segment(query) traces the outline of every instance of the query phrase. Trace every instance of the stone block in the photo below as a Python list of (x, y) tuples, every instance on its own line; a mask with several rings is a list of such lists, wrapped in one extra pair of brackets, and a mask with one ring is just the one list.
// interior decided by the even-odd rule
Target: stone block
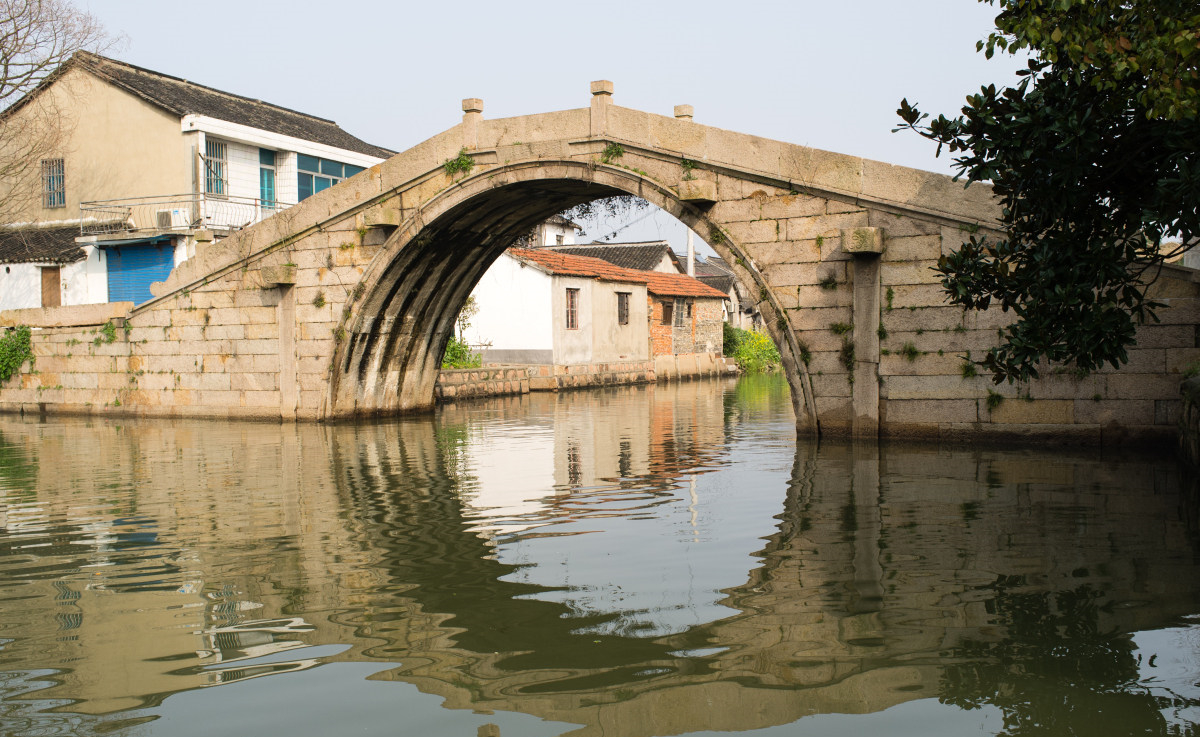
[(725, 229), (736, 243), (742, 244), (772, 242), (783, 239), (781, 221), (773, 220), (759, 220), (755, 221), (727, 223), (724, 225)]
[(1074, 422), (1074, 400), (1027, 400), (1018, 398), (1007, 399), (987, 413), (991, 422), (997, 424), (1070, 424)]
[(205, 373), (199, 376), (198, 388), (206, 393), (210, 391), (223, 391), (231, 389), (231, 375), (226, 373)]
[(884, 250), (884, 234), (879, 228), (857, 227), (841, 230), (841, 244), (844, 251), (854, 254), (882, 254)]
[(791, 240), (815, 240), (819, 237), (822, 241), (823, 254), (835, 248), (841, 248), (840, 238), (842, 230), (868, 226), (865, 212), (839, 214), (792, 218), (786, 219), (786, 239)]
[(273, 287), (281, 285), (290, 285), (295, 284), (296, 278), (296, 266), (293, 264), (278, 264), (280, 265), (265, 266), (259, 271), (264, 287)]
[(932, 266), (941, 255), (941, 236), (922, 236), (894, 237), (888, 232), (887, 237), (886, 250), (884, 254), (884, 260), (893, 262), (908, 261), (926, 261)]
[(888, 399), (944, 400), (951, 399), (980, 399), (987, 396), (988, 388), (1010, 398), (1016, 393), (1016, 389), (1008, 385), (991, 386), (976, 380), (965, 380), (960, 376), (915, 376), (882, 376), (881, 393)]
[(1105, 376), (1105, 398), (1110, 399), (1174, 399), (1178, 397), (1181, 378), (1177, 375), (1129, 374), (1119, 373)]
[(1200, 348), (1179, 348), (1165, 350), (1165, 370), (1172, 373), (1182, 373), (1195, 364), (1200, 361)]
[(242, 391), (241, 398), (241, 406), (248, 407), (275, 408), (275, 414), (278, 414), (280, 403), (280, 392), (273, 390), (266, 390), (260, 391), (250, 390)]
[(709, 207), (718, 201), (716, 182), (699, 179), (681, 180), (678, 186), (679, 200), (701, 207)]
[(881, 402), (881, 423), (890, 425), (894, 423), (911, 424), (971, 423), (980, 421), (980, 407), (982, 401), (975, 399), (927, 400), (898, 400), (889, 398)]
[(273, 391), (278, 389), (277, 373), (229, 373), (229, 388), (236, 390), (244, 390), (249, 392), (266, 391)]
[(884, 287), (902, 285), (937, 284), (939, 280), (938, 276), (932, 269), (933, 264), (921, 262), (897, 262), (885, 261), (881, 266), (881, 283)]
[(1136, 346), (1142, 348), (1190, 348), (1197, 347), (1197, 331), (1195, 325), (1168, 325), (1156, 324), (1140, 326), (1136, 332)]
[(0, 327), (11, 327), (21, 325), (44, 328), (101, 325), (111, 320), (127, 317), (133, 306), (133, 302), (112, 302), (108, 303), (42, 308), (35, 308), (0, 311)]

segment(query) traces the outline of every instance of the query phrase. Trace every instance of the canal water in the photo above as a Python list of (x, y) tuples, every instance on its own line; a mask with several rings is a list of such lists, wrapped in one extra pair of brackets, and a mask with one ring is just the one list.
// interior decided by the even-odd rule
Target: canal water
[(445, 407), (433, 417), (353, 425), (269, 425), (204, 422), (0, 418), (0, 735), (350, 735), (634, 737), (656, 735), (1197, 735), (1200, 722), (1200, 549), (1196, 498), (1171, 454), (797, 441), (786, 386), (778, 376), (535, 395)]

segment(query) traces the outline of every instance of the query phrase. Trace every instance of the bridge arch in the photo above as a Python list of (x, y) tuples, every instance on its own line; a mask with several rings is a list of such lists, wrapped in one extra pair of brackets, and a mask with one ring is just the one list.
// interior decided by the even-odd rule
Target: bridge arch
[(749, 281), (753, 293), (760, 294), (766, 329), (780, 350), (798, 418), (816, 423), (811, 381), (796, 337), (772, 295), (768, 283), (729, 234), (700, 207), (681, 200), (678, 194), (639, 170), (628, 167), (566, 159), (539, 159), (504, 164), (462, 178), (424, 203), (389, 239), (367, 268), (344, 312), (330, 373), (327, 417), (386, 415), (432, 407), (440, 361), (463, 303), (491, 264), (521, 236), (548, 217), (584, 203), (611, 196), (634, 195), (667, 212), (699, 234), (727, 263), (739, 265), (739, 278)]

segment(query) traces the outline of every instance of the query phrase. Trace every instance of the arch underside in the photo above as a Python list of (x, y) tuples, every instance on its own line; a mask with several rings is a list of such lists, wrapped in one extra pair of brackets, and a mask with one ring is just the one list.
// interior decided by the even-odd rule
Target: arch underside
[(490, 188), (450, 208), (416, 232), (398, 232), (393, 238), (408, 238), (402, 245), (388, 244), (396, 254), (377, 277), (366, 276), (368, 292), (345, 327), (347, 332), (333, 368), (330, 416), (370, 416), (431, 409), (440, 360), (453, 331), (458, 311), (485, 272), (504, 250), (547, 218), (584, 202), (630, 193), (610, 186), (572, 178), (523, 181)]

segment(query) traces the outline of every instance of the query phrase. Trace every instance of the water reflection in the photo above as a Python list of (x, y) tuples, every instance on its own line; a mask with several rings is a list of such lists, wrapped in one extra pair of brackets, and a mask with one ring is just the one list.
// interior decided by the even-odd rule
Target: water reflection
[(1200, 718), (1196, 613), (1200, 612), (1195, 503), (1169, 458), (794, 442), (787, 391), (780, 381), (758, 379), (520, 397), (448, 408), (433, 419), (350, 426), (226, 426), (212, 422), (0, 421), (0, 734), (182, 733), (196, 703), (245, 720), (237, 704), (292, 698), (269, 731), (309, 733), (323, 693), (361, 707), (340, 717), (342, 729), (393, 734), (399, 693), (409, 720), (420, 714), (423, 734), (465, 734), (490, 721), (514, 734), (639, 735), (765, 729), (807, 717), (810, 726), (915, 708), (936, 734), (938, 724), (1006, 734), (1194, 734)]

